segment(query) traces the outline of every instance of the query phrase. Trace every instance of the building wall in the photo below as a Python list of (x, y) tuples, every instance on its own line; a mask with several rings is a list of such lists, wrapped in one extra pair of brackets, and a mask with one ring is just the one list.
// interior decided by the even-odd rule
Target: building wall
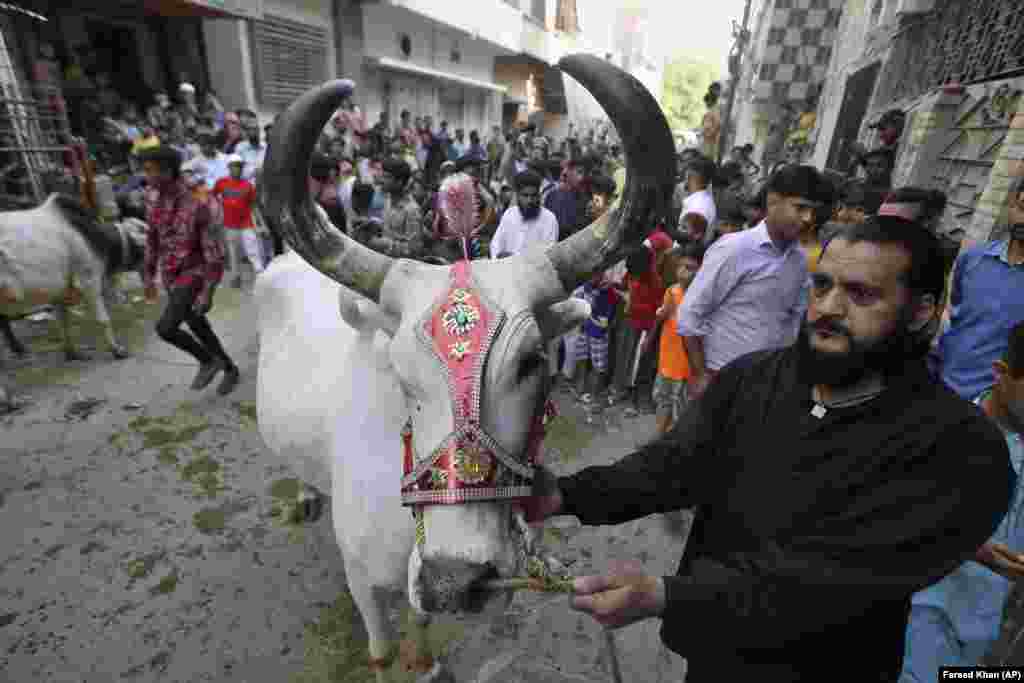
[[(877, 61), (884, 63), (888, 58), (893, 33), (898, 29), (894, 0), (888, 0), (886, 8), (878, 15), (873, 14), (875, 0), (847, 0), (839, 26), (825, 84), (819, 104), (818, 133), (811, 163), (823, 167), (827, 162), (843, 99), (847, 80), (851, 75)], [(869, 112), (864, 121), (871, 117)]]
[(501, 0), (390, 0), (390, 2), (366, 3), (364, 6), (368, 13), (375, 8), (387, 7), (393, 5), (393, 9), (402, 9), (464, 33), (470, 36), (476, 36), (508, 51), (519, 51), (521, 36), (522, 13)]
[[(221, 98), (222, 103), (227, 109), (250, 108), (257, 112), (261, 125), (265, 125), (283, 111), (283, 107), (263, 104), (260, 100), (250, 41), (250, 27), (248, 21), (229, 19), (208, 19), (203, 21), (203, 34), (206, 42), (211, 84)], [(325, 77), (335, 78), (338, 60), (333, 18), (333, 0), (263, 0), (265, 13), (316, 26), (328, 26)]]
[[(465, 33), (454, 27), (442, 25), (403, 7), (381, 2), (363, 5), (364, 56), (389, 58), (416, 66), (489, 83), (495, 83), (495, 56), (509, 53), (500, 46)], [(393, 122), (403, 108), (415, 115), (431, 115), (435, 121), (448, 120), (450, 129), (464, 128), (467, 133), (476, 128), (484, 137), (491, 126), (501, 123), (500, 93), (493, 91), (437, 79), (429, 76), (404, 73), (387, 69), (365, 69), (366, 86), (358, 97), (369, 121), (373, 122), (385, 108), (389, 109)], [(408, 34), (412, 47), (410, 56), (406, 59), (400, 50), (400, 37)], [(461, 53), (458, 62), (452, 60), (453, 49)]]
[(247, 21), (231, 19), (203, 20), (203, 30), (212, 88), (225, 108), (230, 109), (248, 108), (256, 110), (256, 95)]

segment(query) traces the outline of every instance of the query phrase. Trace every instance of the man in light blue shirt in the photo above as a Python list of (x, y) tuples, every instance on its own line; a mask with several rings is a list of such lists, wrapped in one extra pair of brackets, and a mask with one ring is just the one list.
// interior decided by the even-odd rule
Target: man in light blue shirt
[(787, 166), (774, 173), (767, 182), (767, 217), (757, 226), (749, 230), (723, 236), (709, 248), (697, 275), (687, 291), (678, 314), (678, 330), (684, 341), (691, 367), (690, 396), (698, 398), (721, 369), (736, 358), (755, 351), (788, 346), (795, 340), (807, 305), (809, 275), (805, 254), (796, 241), (800, 232), (815, 220), (815, 209), (822, 203), (831, 201), (831, 187), (812, 166)]
[(245, 163), (243, 174), (243, 179), (253, 181), (262, 169), (266, 153), (266, 145), (261, 143), (261, 133), (258, 125), (253, 124), (246, 129), (247, 139), (241, 142), (236, 146), (235, 153), (241, 157)]
[(1004, 356), (1009, 330), (1024, 319), (1024, 178), (1017, 178), (1010, 187), (1007, 211), (1010, 235), (1008, 240), (977, 245), (965, 251), (956, 259), (950, 290), (950, 324), (939, 340), (934, 359), (944, 382), (965, 399), (972, 400), (993, 383), (992, 363)]
[(200, 135), (199, 141), (201, 149), (201, 154), (191, 159), (183, 165), (182, 170), (191, 173), (197, 182), (201, 183), (207, 190), (211, 190), (219, 179), (228, 176), (227, 162), (227, 156), (218, 150), (215, 143), (215, 139), (212, 133), (207, 132)]
[(978, 550), (974, 561), (968, 561), (940, 581), (914, 595), (906, 634), (904, 663), (899, 683), (930, 683), (937, 680), (940, 666), (977, 666), (999, 638), (1003, 608), (1012, 586), (1011, 580), (1024, 579), (1024, 526), (1021, 519), (1024, 509), (1020, 479), (1024, 448), (1021, 442), (1021, 433), (1024, 429), (1024, 322), (1011, 329), (1005, 357), (991, 364), (996, 384), (974, 402), (1000, 426), (1006, 437), (1012, 464), (1018, 479), (1010, 509), (992, 538)]

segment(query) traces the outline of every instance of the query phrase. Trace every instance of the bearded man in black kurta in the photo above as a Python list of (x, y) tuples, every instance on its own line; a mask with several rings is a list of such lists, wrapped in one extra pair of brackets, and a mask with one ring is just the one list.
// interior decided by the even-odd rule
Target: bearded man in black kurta
[(526, 517), (531, 523), (556, 514), (576, 515), (584, 524), (619, 524), (649, 515), (697, 506), (693, 530), (676, 576), (597, 576), (576, 578), (571, 606), (610, 628), (661, 616), (661, 637), (668, 647), (688, 659), (688, 682), (756, 680), (817, 683), (841, 672), (853, 680), (894, 682), (899, 674), (911, 594), (948, 574), (988, 539), (1006, 513), (1016, 481), (1003, 436), (979, 410), (930, 377), (924, 364), (928, 324), (935, 316), (943, 287), (943, 254), (935, 237), (917, 225), (893, 218), (873, 218), (863, 225), (848, 226), (825, 245), (812, 285), (808, 311), (798, 341), (790, 348), (757, 352), (731, 362), (668, 436), (609, 466), (594, 466), (558, 480), (542, 469)]

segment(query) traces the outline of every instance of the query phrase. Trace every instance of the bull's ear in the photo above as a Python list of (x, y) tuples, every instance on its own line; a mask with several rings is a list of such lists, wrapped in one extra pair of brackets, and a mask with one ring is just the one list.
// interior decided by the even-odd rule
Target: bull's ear
[(544, 340), (549, 340), (559, 336), (578, 326), (590, 316), (591, 310), (590, 305), (584, 300), (574, 297), (539, 310), (534, 314)]
[(393, 337), (398, 328), (399, 322), (397, 318), (387, 313), (377, 304), (341, 286), (339, 290), (339, 308), (342, 319), (349, 325), (360, 332), (371, 334), (377, 330), (381, 330), (386, 334)]

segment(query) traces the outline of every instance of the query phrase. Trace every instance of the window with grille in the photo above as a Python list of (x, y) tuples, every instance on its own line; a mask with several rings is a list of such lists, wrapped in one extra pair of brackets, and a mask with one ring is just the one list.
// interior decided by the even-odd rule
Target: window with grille
[(952, 82), (966, 84), (1002, 79), (1024, 74), (1024, 4), (1019, 0), (978, 0), (974, 3), (957, 0), (939, 0), (934, 12), (905, 26), (896, 40), (873, 106), (878, 107), (900, 99), (916, 97), (933, 88)]
[(328, 40), (327, 29), (286, 19), (265, 13), (263, 21), (253, 21), (253, 36), (254, 58), (262, 103), (272, 105), (287, 105), (312, 87), (319, 85), (325, 80), (327, 71)]

